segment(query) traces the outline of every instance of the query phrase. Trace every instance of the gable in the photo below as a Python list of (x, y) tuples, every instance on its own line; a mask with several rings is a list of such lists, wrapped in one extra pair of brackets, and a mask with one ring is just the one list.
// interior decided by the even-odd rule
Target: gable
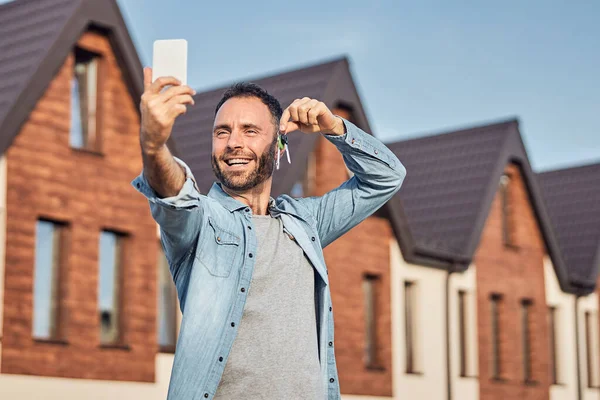
[(76, 43), (84, 32), (90, 28), (103, 32), (109, 39), (122, 72), (130, 94), (137, 105), (143, 89), (142, 67), (115, 0), (100, 1), (86, 0), (17, 0), (0, 6), (0, 54), (0, 58), (11, 62), (0, 62), (0, 152), (4, 152), (10, 145), (36, 103), (46, 90)]

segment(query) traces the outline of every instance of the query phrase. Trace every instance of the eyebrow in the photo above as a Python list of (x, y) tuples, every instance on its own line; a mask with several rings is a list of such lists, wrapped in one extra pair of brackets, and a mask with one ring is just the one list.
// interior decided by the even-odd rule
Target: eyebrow
[[(228, 131), (231, 131), (231, 127), (229, 124), (225, 123), (224, 124), (220, 124), (215, 126), (213, 132), (215, 132), (220, 129), (224, 129)], [(250, 123), (241, 124), (243, 129), (248, 129), (250, 128), (255, 129), (261, 131), (260, 127), (254, 124)]]

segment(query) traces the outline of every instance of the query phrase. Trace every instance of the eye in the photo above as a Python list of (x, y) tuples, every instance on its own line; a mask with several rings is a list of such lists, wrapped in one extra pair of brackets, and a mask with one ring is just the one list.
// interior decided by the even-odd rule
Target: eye
[(255, 135), (257, 132), (255, 130), (249, 129), (251, 130), (247, 130), (246, 133), (251, 135)]
[(228, 134), (228, 132), (223, 130), (216, 132), (215, 136), (216, 135), (218, 137), (223, 137)]

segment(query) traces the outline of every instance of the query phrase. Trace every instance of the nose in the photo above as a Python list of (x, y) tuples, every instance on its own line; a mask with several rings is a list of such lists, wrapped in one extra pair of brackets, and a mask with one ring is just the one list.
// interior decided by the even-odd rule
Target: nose
[(227, 146), (234, 149), (237, 148), (242, 148), (244, 147), (243, 138), (243, 134), (237, 130), (233, 130), (229, 136), (227, 144)]

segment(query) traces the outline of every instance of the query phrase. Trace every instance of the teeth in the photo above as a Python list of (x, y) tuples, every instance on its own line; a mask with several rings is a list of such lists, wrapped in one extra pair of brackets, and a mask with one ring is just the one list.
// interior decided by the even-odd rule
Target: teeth
[(228, 165), (245, 164), (249, 163), (249, 160), (243, 159), (229, 159), (231, 160), (227, 160)]

